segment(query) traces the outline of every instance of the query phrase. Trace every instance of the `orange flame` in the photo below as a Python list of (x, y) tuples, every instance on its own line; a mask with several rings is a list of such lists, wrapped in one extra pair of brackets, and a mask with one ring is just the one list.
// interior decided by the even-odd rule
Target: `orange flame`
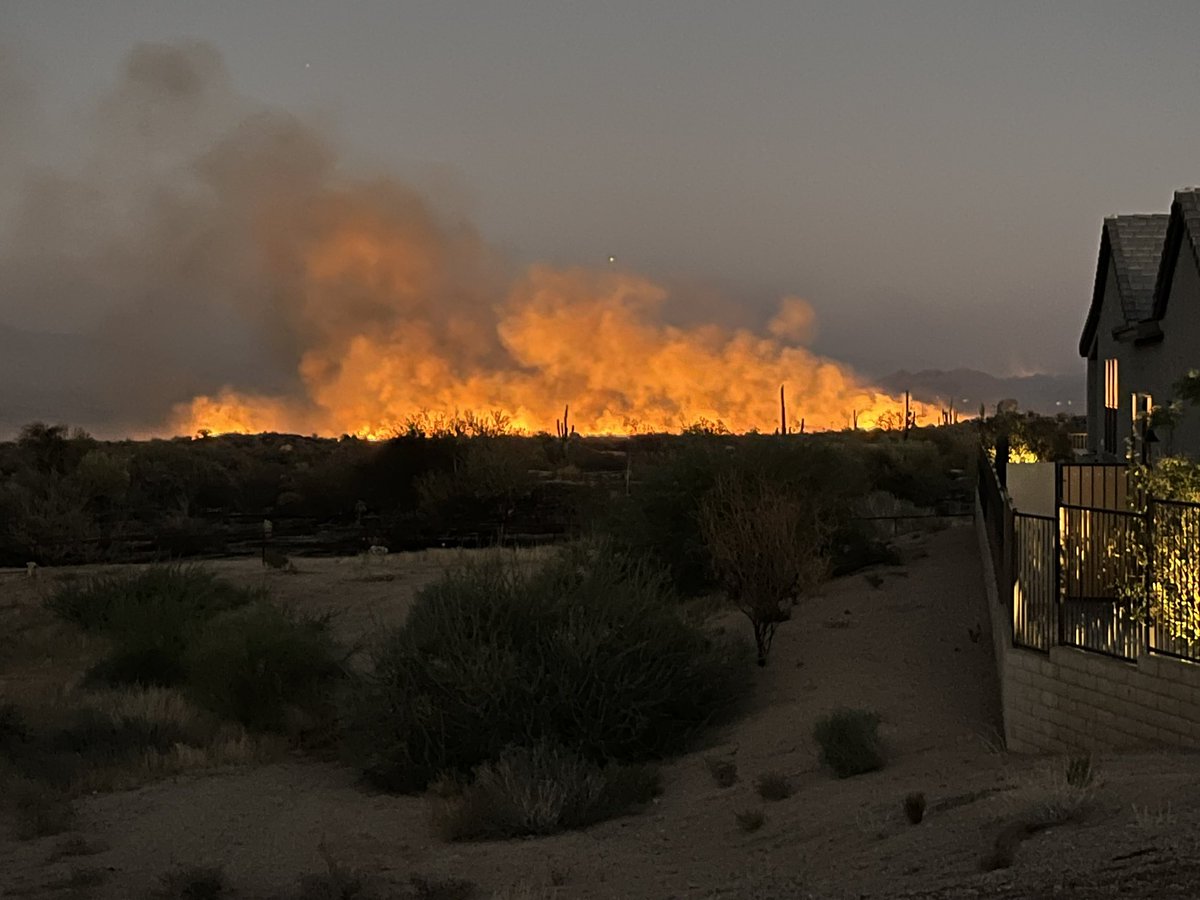
[[(178, 433), (283, 432), (388, 437), (425, 412), (501, 411), (516, 430), (551, 431), (564, 405), (570, 404), (572, 422), (581, 434), (676, 431), (698, 420), (720, 422), (734, 432), (779, 428), (779, 385), (786, 385), (790, 429), (823, 430), (902, 421), (904, 400), (868, 385), (848, 369), (801, 346), (813, 329), (813, 309), (799, 298), (786, 298), (764, 334), (712, 325), (682, 326), (664, 323), (659, 314), (667, 291), (645, 278), (626, 271), (532, 268), (508, 287), (496, 289), (492, 257), (471, 231), (441, 227), (418, 199), (398, 187), (326, 192), (286, 211), (306, 224), (298, 231), (261, 218), (262, 257), (280, 299), (272, 315), (301, 347), (298, 366), (303, 396), (247, 394), (230, 387), (177, 406), (171, 428)], [(929, 410), (915, 403), (913, 409), (927, 421)]]

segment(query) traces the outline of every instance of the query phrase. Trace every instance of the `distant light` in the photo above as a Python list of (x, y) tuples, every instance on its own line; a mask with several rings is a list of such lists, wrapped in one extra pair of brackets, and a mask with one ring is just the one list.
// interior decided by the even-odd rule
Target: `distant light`
[(609, 264), (615, 263), (616, 258), (612, 255), (608, 256), (608, 258)]

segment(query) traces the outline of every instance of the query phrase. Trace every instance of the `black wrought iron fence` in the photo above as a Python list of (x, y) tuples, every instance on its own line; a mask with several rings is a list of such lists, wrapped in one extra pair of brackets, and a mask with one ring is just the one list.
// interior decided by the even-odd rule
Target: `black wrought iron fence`
[(1013, 565), (1011, 599), (1012, 625), (1012, 642), (1016, 646), (1047, 652), (1056, 640), (1054, 629), (1054, 615), (1058, 597), (1058, 575), (1055, 550), (1057, 523), (1053, 517), (1014, 512), (1013, 517)]
[(1142, 509), (1133, 509), (1125, 468), (1110, 464), (1062, 464), (1056, 487), (1056, 518), (1015, 512), (986, 456), (981, 451), (979, 465), (979, 497), (1002, 603), (1009, 603), (1013, 645), (1045, 652), (1056, 643), (1132, 661), (1145, 652), (1164, 654), (1200, 662), (1200, 503), (1148, 498)]

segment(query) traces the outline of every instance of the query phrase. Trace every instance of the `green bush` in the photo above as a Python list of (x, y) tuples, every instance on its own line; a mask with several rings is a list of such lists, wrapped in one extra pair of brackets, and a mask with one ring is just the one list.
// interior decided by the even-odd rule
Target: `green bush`
[(165, 636), (182, 634), (196, 623), (224, 611), (245, 605), (262, 596), (261, 591), (236, 586), (199, 566), (172, 564), (148, 567), (139, 571), (97, 575), (87, 579), (66, 583), (48, 599), (47, 606), (61, 617), (77, 623), (86, 631), (110, 634), (118, 638), (148, 634)]
[(874, 712), (857, 709), (840, 709), (819, 720), (814, 727), (814, 738), (821, 749), (821, 762), (830, 767), (840, 779), (876, 770), (882, 767), (885, 761), (882, 743), (878, 733), (879, 717)]
[(387, 789), (413, 792), (448, 770), (464, 777), (483, 763), (496, 760), (507, 745), (543, 740), (554, 741), (596, 763), (642, 761), (680, 750), (702, 728), (730, 709), (748, 681), (744, 647), (715, 641), (701, 629), (685, 621), (663, 576), (605, 548), (564, 551), (539, 568), (497, 558), (452, 572), (420, 593), (405, 626), (385, 640), (352, 716), (351, 752), (370, 780)]
[(344, 673), (344, 658), (330, 632), (328, 617), (305, 617), (270, 603), (260, 602), (222, 614), (213, 620), (192, 640), (184, 658), (189, 691), (195, 701), (209, 710), (253, 730), (283, 732), (295, 725), (295, 713), (327, 715), (332, 701), (332, 686)]
[(195, 565), (152, 566), (138, 572), (102, 575), (64, 585), (46, 601), (49, 608), (62, 617), (80, 625), (84, 630), (109, 635), (116, 645), (112, 653), (88, 672), (89, 681), (118, 685), (127, 684), (172, 686), (181, 684), (187, 675), (182, 659), (189, 643), (212, 616), (246, 605), (263, 596), (262, 591), (238, 587)]
[(648, 802), (661, 791), (657, 771), (650, 767), (610, 765), (602, 767), (556, 745), (543, 742), (531, 747), (509, 747), (496, 760), (477, 767), (472, 783), (432, 796), (435, 823), (446, 840), (458, 840), (543, 835), (586, 826), (624, 813)]
[(119, 646), (111, 653), (87, 671), (85, 680), (90, 685), (102, 685), (119, 686), (127, 685), (172, 687), (180, 684), (187, 678), (182, 659), (183, 646), (180, 642), (172, 642), (164, 646), (138, 642)]

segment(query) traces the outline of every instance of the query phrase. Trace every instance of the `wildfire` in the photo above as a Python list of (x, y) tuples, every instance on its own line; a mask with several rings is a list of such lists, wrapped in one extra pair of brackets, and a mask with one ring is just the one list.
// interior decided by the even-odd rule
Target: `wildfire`
[[(855, 423), (864, 428), (903, 416), (904, 400), (867, 386), (844, 367), (776, 337), (709, 326), (685, 328), (661, 323), (654, 314), (666, 296), (660, 288), (638, 276), (535, 268), (512, 290), (498, 312), (493, 330), (501, 349), (501, 363), (456, 358), (454, 342), (439, 346), (426, 323), (407, 319), (382, 332), (353, 334), (307, 349), (299, 366), (307, 394), (301, 399), (245, 394), (228, 388), (216, 396), (199, 396), (180, 410), (179, 426), (184, 432), (279, 431), (349, 434), (370, 439), (388, 437), (429, 411), (501, 411), (513, 428), (529, 432), (552, 431), (564, 404), (570, 403), (573, 423), (581, 434), (677, 431), (698, 420), (719, 421), (733, 431), (773, 430), (779, 423), (779, 386), (786, 385), (791, 429), (838, 429)], [(771, 335), (788, 334), (791, 322), (812, 320), (799, 300), (790, 299), (770, 326)], [(478, 323), (461, 322), (464, 332)]]
[[(281, 396), (227, 387), (176, 406), (170, 429), (184, 434), (269, 431), (383, 438), (403, 430), (421, 414), (501, 413), (514, 430), (552, 432), (565, 404), (570, 404), (572, 425), (582, 434), (678, 431), (699, 420), (719, 422), (732, 431), (772, 431), (780, 427), (779, 387), (786, 384), (789, 430), (823, 430), (903, 421), (904, 400), (872, 387), (846, 367), (812, 353), (803, 345), (812, 333), (814, 310), (800, 298), (785, 298), (764, 331), (668, 323), (662, 314), (666, 289), (613, 263), (597, 270), (534, 267), (513, 277), (471, 228), (440, 221), (419, 196), (393, 181), (339, 183), (330, 176), (283, 185), (266, 179), (260, 192), (230, 191), (231, 220), (246, 224), (244, 270), (253, 273), (254, 303), (269, 302), (265, 318), (279, 343), (291, 348), (301, 391)], [(928, 410), (915, 408), (929, 422)]]

